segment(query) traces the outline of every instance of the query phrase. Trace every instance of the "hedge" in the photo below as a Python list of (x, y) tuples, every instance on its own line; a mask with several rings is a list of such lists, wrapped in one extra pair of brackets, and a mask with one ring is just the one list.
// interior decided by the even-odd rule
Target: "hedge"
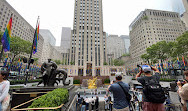
[(104, 83), (110, 83), (110, 79), (106, 79), (105, 78)]
[[(57, 89), (56, 89), (48, 93), (33, 101), (33, 103), (27, 108), (38, 108), (53, 107), (57, 107), (61, 105), (62, 104), (66, 104), (64, 103), (68, 102), (69, 96), (68, 90), (63, 88), (59, 88)], [(47, 110), (36, 110), (39, 111), (61, 111), (61, 109), (57, 109), (53, 110), (45, 109)]]
[[(25, 80), (12, 80), (14, 81), (10, 81), (11, 86), (12, 85), (19, 84), (24, 84), (25, 82)], [(28, 80), (27, 83), (30, 83), (42, 81), (39, 79), (35, 79), (37, 80)]]
[(75, 80), (74, 79), (73, 84), (80, 84), (80, 80)]

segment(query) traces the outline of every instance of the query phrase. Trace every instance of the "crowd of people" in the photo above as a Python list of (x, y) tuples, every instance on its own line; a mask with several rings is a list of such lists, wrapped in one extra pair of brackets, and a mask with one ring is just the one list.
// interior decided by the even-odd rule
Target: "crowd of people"
[[(167, 104), (171, 104), (171, 102), (170, 97), (168, 92), (165, 92), (164, 88), (162, 88), (159, 82), (160, 82), (160, 72), (157, 68), (149, 66), (150, 65), (139, 65), (140, 69), (138, 74), (136, 76), (136, 80), (142, 85), (143, 89), (141, 90), (132, 90), (132, 96), (131, 98), (130, 92), (131, 92), (128, 84), (122, 82), (122, 75), (117, 73), (115, 74), (116, 80), (111, 81), (111, 83), (108, 87), (107, 91), (112, 92), (113, 94), (114, 99), (113, 104), (113, 111), (141, 111), (139, 110), (146, 111), (169, 111), (172, 107)], [(182, 107), (183, 111), (188, 111), (188, 71), (184, 71), (185, 78), (183, 82), (178, 81), (177, 83), (179, 96), (181, 99)], [(154, 73), (154, 74), (151, 73), (155, 72)], [(175, 110), (177, 109), (172, 109)]]
[(91, 105), (91, 110), (99, 111), (99, 98), (97, 95), (94, 99), (93, 95), (92, 98), (88, 98), (88, 97), (85, 98), (81, 97), (79, 93), (77, 94), (76, 107), (76, 111), (89, 111)]

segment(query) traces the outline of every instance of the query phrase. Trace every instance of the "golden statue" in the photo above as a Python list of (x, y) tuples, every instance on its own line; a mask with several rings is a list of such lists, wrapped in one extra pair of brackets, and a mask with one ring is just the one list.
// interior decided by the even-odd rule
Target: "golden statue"
[(88, 80), (88, 89), (96, 89), (97, 88), (96, 84), (97, 78), (98, 77), (91, 79)]

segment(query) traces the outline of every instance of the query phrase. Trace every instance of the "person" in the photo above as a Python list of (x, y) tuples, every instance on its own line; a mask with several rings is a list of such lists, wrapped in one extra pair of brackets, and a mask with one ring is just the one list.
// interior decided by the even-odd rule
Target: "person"
[(86, 111), (90, 110), (89, 109), (89, 101), (88, 97), (85, 98), (86, 106)]
[(108, 99), (108, 95), (105, 95), (104, 97), (105, 107), (105, 111), (109, 109)]
[(81, 95), (78, 93), (77, 96), (78, 97), (76, 103), (77, 103), (76, 106), (76, 110), (79, 111), (80, 111), (83, 98), (79, 96)]
[[(142, 84), (143, 88), (144, 86), (143, 93), (143, 111), (165, 111), (165, 107), (164, 104), (163, 104), (166, 98), (165, 97), (164, 91), (162, 89), (159, 83), (160, 78), (159, 74), (160, 74), (159, 70), (155, 68), (148, 65), (141, 65), (143, 66), (138, 66), (140, 67), (140, 71), (136, 76), (137, 81)], [(155, 71), (155, 75), (151, 75), (152, 70)], [(144, 76), (145, 77), (140, 77), (143, 72)], [(155, 87), (156, 89), (154, 89)], [(157, 93), (156, 92), (157, 89)], [(154, 90), (156, 91), (153, 91)]]
[(100, 110), (98, 109), (99, 103), (99, 98), (100, 97), (96, 96), (95, 105), (96, 111)]
[(84, 99), (82, 99), (82, 104), (81, 111), (85, 111), (86, 109), (86, 103)]
[(112, 107), (113, 105), (110, 94), (108, 97), (109, 110), (110, 111), (112, 111)]
[(183, 105), (183, 107), (182, 105), (183, 111), (188, 111), (188, 70), (186, 71), (184, 71), (185, 79), (184, 78), (184, 83), (183, 84), (179, 81), (177, 82), (178, 90), (179, 91), (177, 91), (180, 97), (181, 97), (181, 101)]
[(0, 107), (1, 111), (6, 111), (8, 107), (10, 99), (10, 95), (8, 94), (10, 85), (10, 82), (7, 80), (9, 73), (8, 71), (0, 71)]
[(94, 98), (93, 97), (92, 95), (91, 106), (92, 106), (92, 110), (94, 110), (95, 102)]
[(113, 111), (129, 111), (129, 100), (128, 102), (127, 97), (124, 91), (125, 90), (128, 94), (129, 90), (129, 85), (125, 83), (122, 82), (121, 79), (122, 81), (122, 77), (121, 73), (116, 73), (115, 75), (116, 81), (111, 81), (111, 83), (108, 87), (107, 89), (108, 93), (109, 91), (113, 93), (114, 102), (113, 103)]

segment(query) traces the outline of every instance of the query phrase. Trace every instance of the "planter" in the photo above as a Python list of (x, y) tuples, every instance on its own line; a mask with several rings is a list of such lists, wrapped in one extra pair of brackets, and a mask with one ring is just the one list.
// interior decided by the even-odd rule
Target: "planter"
[(52, 91), (47, 93), (47, 94), (40, 96), (28, 101), (16, 106), (11, 109), (11, 111), (15, 111), (30, 110), (28, 111), (33, 110), (42, 110), (46, 111), (50, 110), (61, 111), (63, 108), (64, 104), (68, 102), (69, 94), (67, 89), (61, 88), (57, 88)]
[(76, 86), (80, 86), (80, 84), (73, 84)]
[(104, 85), (110, 85), (110, 83), (104, 83)]
[(22, 107), (24, 105), (28, 104), (41, 97), (40, 95), (39, 97), (37, 97), (24, 103), (17, 106), (11, 109), (11, 111), (18, 111), (31, 110), (43, 110), (47, 109), (45, 110), (49, 109), (56, 110), (60, 109), (65, 105), (63, 104), (59, 105), (61, 106), (55, 107), (51, 107), (37, 108), (21, 108), (21, 109), (18, 107)]

